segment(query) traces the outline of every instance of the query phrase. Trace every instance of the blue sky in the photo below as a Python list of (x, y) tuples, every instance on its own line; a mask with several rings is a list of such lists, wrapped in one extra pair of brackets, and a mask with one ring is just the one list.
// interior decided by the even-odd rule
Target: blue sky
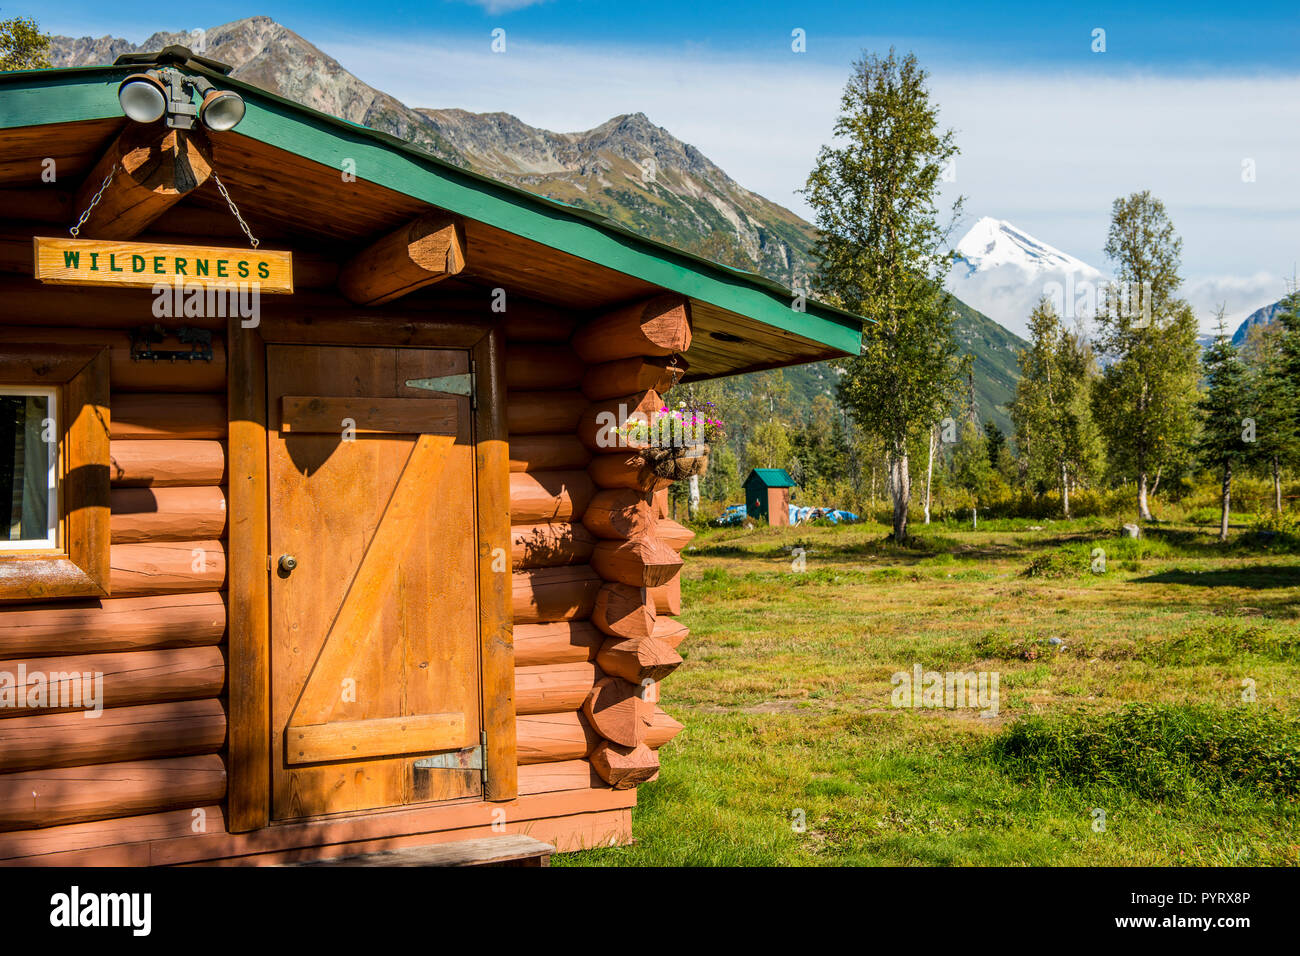
[[(1163, 198), (1184, 240), (1185, 292), (1209, 327), (1212, 308), (1222, 301), (1235, 318), (1279, 297), (1300, 256), (1300, 18), (1293, 3), (1184, 3), (1164, 8), (1113, 3), (1083, 5), (932, 3), (913, 7), (876, 3), (681, 2), (615, 3), (608, 0), (426, 0), (422, 2), (267, 2), (245, 7), (199, 1), (171, 8), (125, 0), (110, 4), (80, 0), (21, 1), (0, 6), (0, 15), (33, 14), (49, 32), (75, 36), (112, 34), (140, 42), (152, 32), (214, 26), (247, 16), (265, 14), (301, 34), (367, 82), (414, 106), (510, 111), (532, 125), (563, 131), (588, 129), (619, 113), (642, 112), (716, 161), (743, 185), (809, 216), (797, 191), (830, 129), (849, 64), (862, 50), (912, 49), (932, 74), (932, 90), (963, 151), (949, 193), (966, 195), (967, 223), (985, 215), (1003, 219), (1100, 268), (1111, 199), (1147, 187)], [(489, 33), (498, 26), (506, 31), (507, 52), (492, 54)], [(792, 29), (806, 31), (806, 53), (791, 51)], [(1093, 52), (1096, 29), (1105, 30), (1105, 52)], [(1254, 181), (1242, 180), (1246, 162), (1256, 171)]]
[[(521, 30), (536, 40), (554, 44), (615, 44), (670, 49), (691, 47), (774, 57), (788, 53), (789, 30), (797, 26), (807, 30), (809, 59), (845, 60), (870, 39), (889, 37), (921, 55), (967, 64), (1082, 66), (1091, 61), (1090, 33), (1096, 27), (1108, 30), (1107, 68), (1242, 69), (1285, 65), (1300, 48), (1300, 18), (1294, 3), (1188, 3), (1161, 5), (1126, 3), (1059, 4), (1032, 2), (991, 4), (940, 2), (914, 5), (876, 3), (702, 2), (695, 0), (657, 0), (653, 3), (616, 3), (603, 0), (431, 0), (358, 4), (350, 0), (268, 2), (247, 6), (199, 1), (186, 3), (169, 14), (205, 27), (254, 14), (265, 14), (299, 31), (345, 32), (349, 35), (385, 34), (398, 27), (405, 35), (470, 36), (496, 26)], [(59, 1), (4, 5), (11, 10), (40, 11), (47, 28), (74, 34), (109, 32), (139, 40), (157, 27), (154, 3)], [(359, 9), (367, 16), (357, 23)]]

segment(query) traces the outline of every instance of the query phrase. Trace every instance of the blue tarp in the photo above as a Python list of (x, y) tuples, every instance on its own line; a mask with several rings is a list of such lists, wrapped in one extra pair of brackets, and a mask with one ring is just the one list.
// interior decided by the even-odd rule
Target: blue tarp
[(825, 519), (834, 524), (845, 522), (853, 522), (859, 520), (859, 516), (847, 511), (835, 509), (812, 507), (802, 507), (789, 505), (789, 520), (791, 525), (803, 524), (816, 519)]
[(743, 504), (728, 506), (714, 523), (718, 526), (740, 525), (747, 517), (747, 506)]
[[(836, 524), (843, 522), (855, 522), (860, 520), (858, 515), (844, 510), (789, 505), (789, 521), (792, 526), (821, 518)], [(728, 506), (715, 521), (716, 526), (729, 526), (742, 524), (748, 517), (747, 506), (742, 504)]]

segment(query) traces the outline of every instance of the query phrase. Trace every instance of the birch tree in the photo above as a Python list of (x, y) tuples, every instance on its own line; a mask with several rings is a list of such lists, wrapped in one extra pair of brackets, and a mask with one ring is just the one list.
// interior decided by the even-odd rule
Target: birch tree
[(1220, 541), (1228, 540), (1231, 487), (1235, 467), (1250, 458), (1253, 428), (1246, 428), (1243, 416), (1247, 401), (1245, 373), (1238, 353), (1225, 328), (1223, 314), (1220, 309), (1218, 334), (1202, 359), (1207, 389), (1197, 406), (1202, 418), (1202, 427), (1196, 443), (1197, 457), (1203, 466), (1218, 472), (1221, 480), (1221, 506)]
[(1021, 375), (1011, 409), (1017, 445), (1026, 466), (1027, 479), (1059, 490), (1065, 519), (1070, 517), (1070, 490), (1093, 475), (1100, 451), (1098, 434), (1093, 419), (1089, 399), (1095, 373), (1093, 359), (1081, 336), (1064, 328), (1049, 299), (1042, 299), (1030, 315), (1030, 346), (1019, 355)]
[[(892, 536), (897, 542), (907, 540), (910, 488), (908, 442), (940, 418), (956, 384), (957, 348), (952, 331), (953, 316), (941, 284), (948, 267), (945, 232), (938, 223), (937, 198), (943, 173), (959, 152), (951, 130), (940, 132), (937, 107), (931, 100), (925, 72), (911, 53), (900, 58), (893, 49), (885, 58), (871, 53), (857, 61), (843, 93), (832, 145), (822, 147), (804, 192), (815, 212), (819, 236), (812, 254), (818, 266), (811, 285), (816, 295), (872, 320), (865, 330), (862, 354), (851, 361), (840, 385), (840, 399), (863, 429), (881, 438), (887, 455), (892, 501)], [(953, 206), (954, 219), (960, 208), (960, 199)]]
[(1198, 323), (1189, 305), (1175, 296), (1182, 280), (1179, 275), (1181, 244), (1163, 204), (1146, 190), (1114, 201), (1105, 254), (1116, 266), (1118, 284), (1109, 290), (1107, 301), (1099, 310), (1097, 348), (1108, 363), (1094, 392), (1093, 411), (1105, 438), (1114, 474), (1134, 478), (1139, 518), (1151, 520), (1149, 494), (1162, 469), (1180, 462), (1191, 444), (1198, 391), (1199, 362)]

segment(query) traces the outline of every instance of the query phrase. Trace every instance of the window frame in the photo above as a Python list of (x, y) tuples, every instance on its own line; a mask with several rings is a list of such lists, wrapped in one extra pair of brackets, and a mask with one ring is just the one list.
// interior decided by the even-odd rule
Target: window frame
[(8, 344), (0, 358), (0, 383), (9, 391), (27, 392), (52, 389), (59, 398), (53, 415), (58, 435), (55, 474), (57, 528), (54, 547), (0, 549), (0, 602), (37, 601), (73, 597), (107, 597), (110, 592), (110, 536), (109, 351), (107, 347)]
[[(59, 548), (60, 518), (60, 500), (59, 449), (57, 440), (46, 445), (47, 518), (45, 539), (39, 542), (33, 539), (0, 539), (0, 558), (7, 553), (27, 551), (55, 551)], [(11, 386), (0, 382), (0, 398), (40, 396), (46, 398), (47, 418), (52, 419), (56, 436), (62, 420), (60, 405), (61, 389), (57, 386), (30, 385), (24, 386)]]

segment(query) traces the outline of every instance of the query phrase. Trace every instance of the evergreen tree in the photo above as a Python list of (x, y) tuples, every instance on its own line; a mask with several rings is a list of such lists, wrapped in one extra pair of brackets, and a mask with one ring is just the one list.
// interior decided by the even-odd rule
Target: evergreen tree
[(1221, 513), (1220, 540), (1226, 541), (1228, 537), (1231, 487), (1235, 467), (1250, 458), (1251, 449), (1243, 432), (1243, 410), (1247, 402), (1246, 377), (1238, 352), (1226, 330), (1221, 309), (1219, 316), (1219, 329), (1215, 340), (1202, 359), (1207, 388), (1197, 407), (1201, 415), (1202, 427), (1196, 443), (1197, 457), (1202, 466), (1218, 471), (1221, 477)]
[(1250, 327), (1240, 355), (1246, 368), (1247, 414), (1254, 420), (1255, 442), (1253, 446), (1252, 463), (1269, 475), (1273, 484), (1273, 511), (1278, 514), (1282, 509), (1282, 470), (1295, 462), (1297, 441), (1296, 422), (1300, 417), (1300, 406), (1287, 373), (1283, 349), (1285, 329), (1279, 320)]
[(855, 63), (841, 100), (841, 112), (833, 128), (838, 143), (821, 149), (804, 191), (817, 215), (818, 239), (812, 253), (817, 265), (812, 290), (828, 300), (873, 321), (865, 330), (862, 355), (852, 360), (840, 388), (841, 400), (864, 429), (882, 439), (889, 462), (893, 538), (906, 540), (911, 483), (908, 442), (939, 418), (950, 399), (955, 380), (957, 350), (952, 331), (952, 315), (940, 283), (948, 268), (945, 235), (938, 224), (936, 200), (942, 172), (958, 151), (951, 131), (939, 132), (937, 111), (926, 85), (927, 75), (912, 54), (899, 58), (892, 49), (887, 57), (868, 54)]
[(990, 421), (985, 423), (983, 427), (984, 436), (990, 465), (996, 468), (1005, 450), (1006, 437), (994, 422)]
[(1105, 253), (1116, 265), (1119, 285), (1111, 289), (1098, 316), (1098, 351), (1110, 361), (1094, 391), (1093, 412), (1107, 443), (1113, 473), (1135, 479), (1139, 518), (1150, 521), (1149, 495), (1163, 470), (1178, 465), (1191, 445), (1199, 368), (1198, 324), (1189, 305), (1174, 296), (1181, 282), (1179, 273), (1181, 245), (1162, 203), (1146, 191), (1115, 200)]
[[(1282, 306), (1275, 318), (1282, 330), (1279, 347), (1279, 363), (1282, 381), (1274, 399), (1279, 430), (1279, 460), (1293, 471), (1300, 468), (1300, 289), (1295, 289), (1282, 300)], [(1278, 497), (1280, 509), (1280, 483)]]
[(807, 417), (791, 434), (791, 456), (789, 470), (792, 477), (815, 498), (825, 498), (836, 493), (836, 485), (847, 472), (848, 450), (844, 440), (844, 434), (837, 409), (825, 395), (815, 397)]

